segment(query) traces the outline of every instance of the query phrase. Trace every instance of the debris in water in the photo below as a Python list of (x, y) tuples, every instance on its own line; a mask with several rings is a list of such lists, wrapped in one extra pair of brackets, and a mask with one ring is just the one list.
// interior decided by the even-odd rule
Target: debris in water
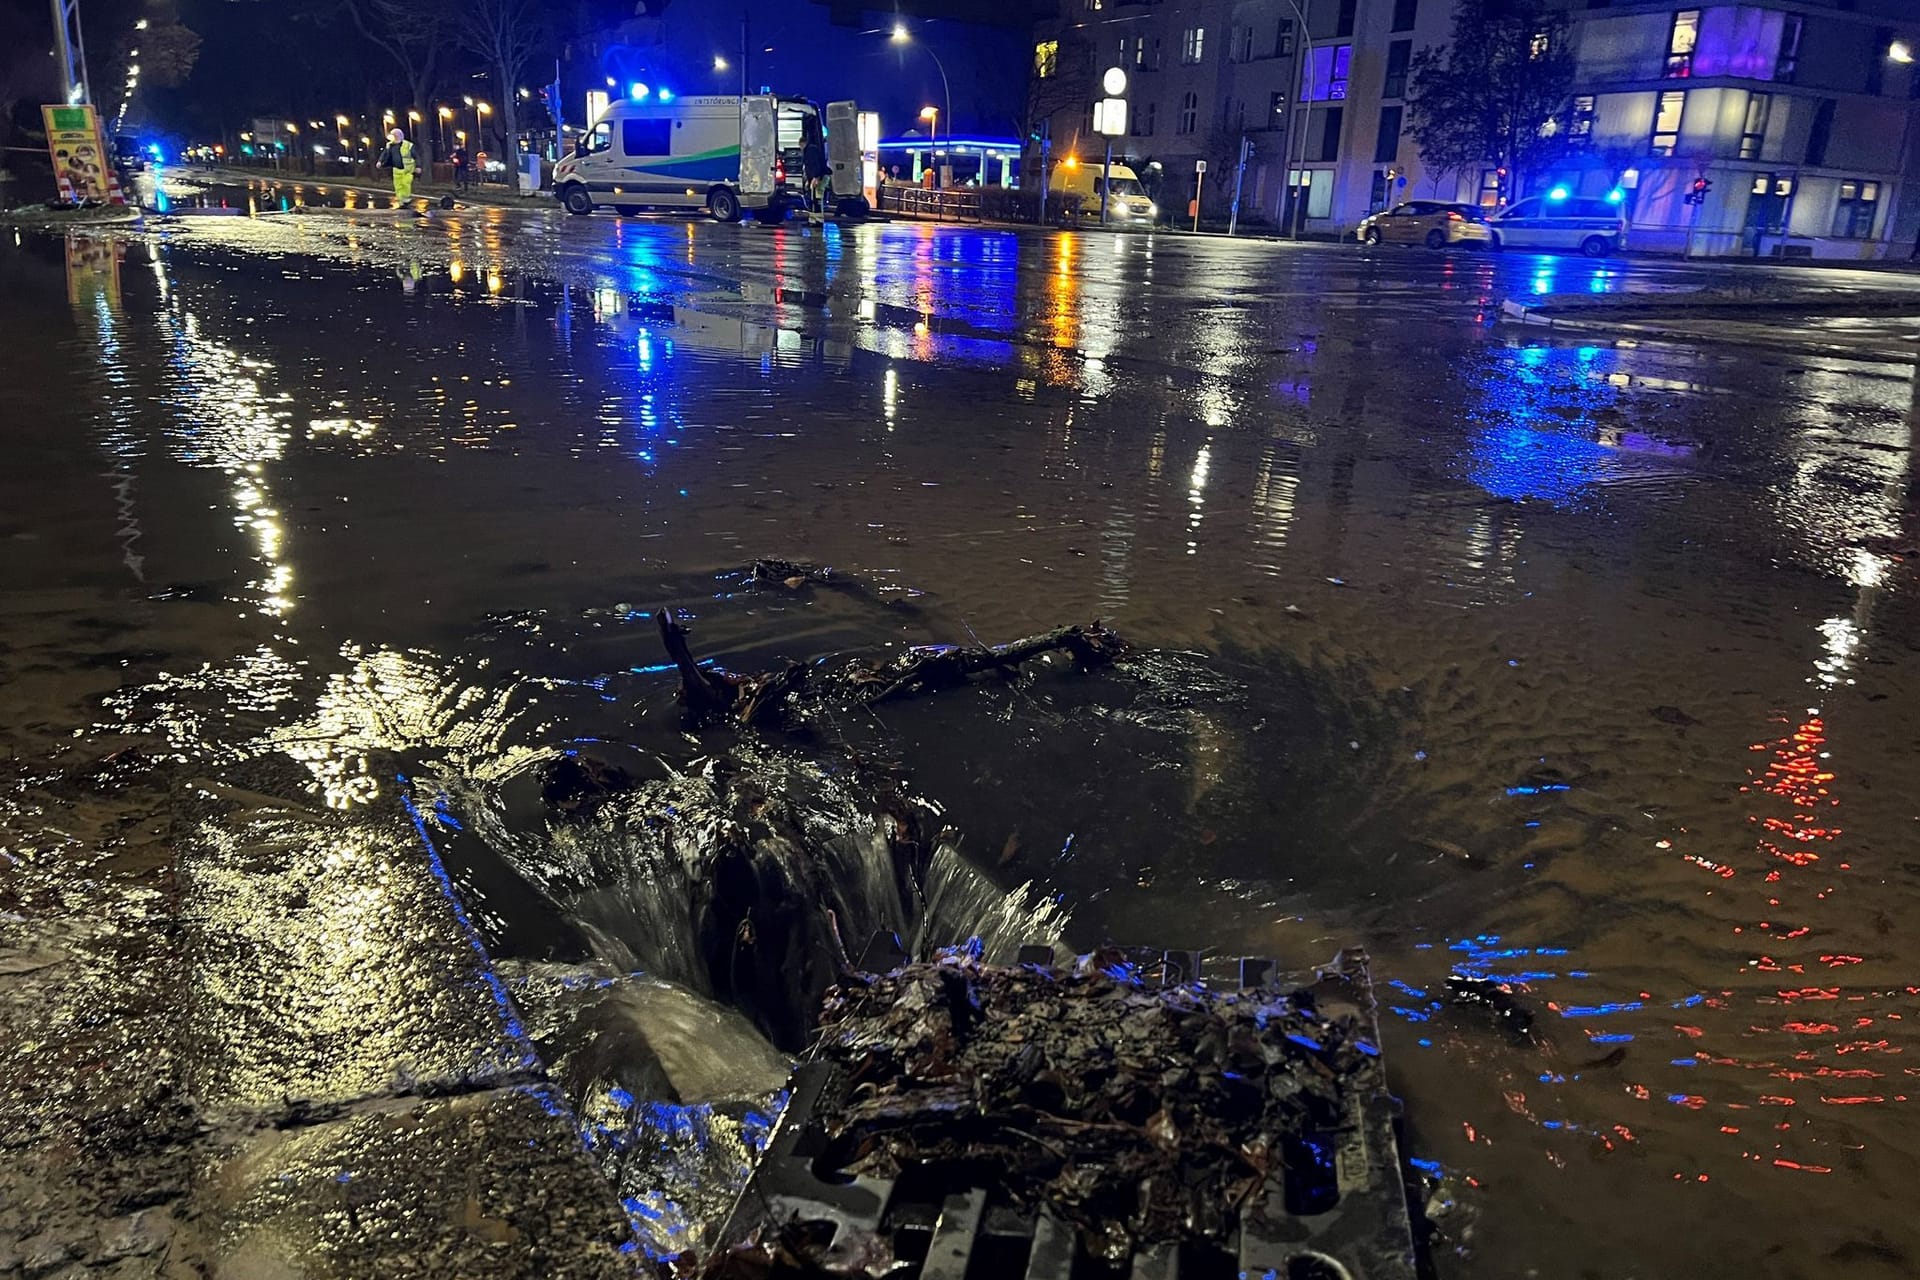
[(1078, 1227), (1088, 1252), (1114, 1260), (1159, 1243), (1226, 1239), (1244, 1207), (1285, 1161), (1289, 1142), (1343, 1125), (1345, 1084), (1375, 1053), (1355, 1016), (1322, 1014), (1306, 992), (1256, 989), (1218, 993), (1198, 984), (1153, 988), (1117, 954), (1085, 956), (1071, 972), (989, 966), (960, 950), (883, 975), (850, 980), (829, 993), (816, 1057), (835, 1069), (821, 1105), (830, 1142), (819, 1164), (855, 1176), (896, 1177), (911, 1166), (960, 1161), (980, 1170), (1016, 1205), (1045, 1206)]
[(1534, 1018), (1533, 1013), (1522, 1005), (1516, 997), (1519, 986), (1482, 977), (1453, 974), (1446, 979), (1447, 1001), (1457, 1007), (1476, 1009), (1488, 1014), (1515, 1039), (1530, 1039)]

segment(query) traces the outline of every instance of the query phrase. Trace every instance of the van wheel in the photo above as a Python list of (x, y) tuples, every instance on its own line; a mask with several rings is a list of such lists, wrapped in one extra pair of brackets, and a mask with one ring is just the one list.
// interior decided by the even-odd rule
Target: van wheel
[(590, 192), (583, 186), (575, 184), (569, 187), (563, 197), (563, 204), (569, 213), (577, 215), (586, 215), (592, 212), (594, 205)]
[(1612, 252), (1612, 242), (1606, 238), (1597, 235), (1588, 237), (1582, 242), (1581, 250), (1584, 255), (1590, 258), (1602, 258)]
[(1444, 233), (1436, 228), (1428, 232), (1425, 241), (1428, 248), (1436, 250), (1444, 248), (1446, 243), (1446, 237)]
[(717, 188), (709, 193), (707, 207), (712, 216), (723, 222), (738, 222), (741, 217), (741, 205), (737, 196), (728, 188)]

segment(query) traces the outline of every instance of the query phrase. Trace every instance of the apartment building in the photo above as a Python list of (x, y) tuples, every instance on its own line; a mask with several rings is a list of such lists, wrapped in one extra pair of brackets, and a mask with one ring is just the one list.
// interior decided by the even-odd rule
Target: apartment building
[[(1630, 215), (1635, 247), (1675, 254), (1908, 258), (1920, 233), (1920, 197), (1901, 201), (1920, 167), (1920, 2), (1892, 0), (1677, 5), (1670, 0), (1565, 0), (1578, 71), (1564, 115), (1549, 127), (1568, 131), (1568, 155), (1548, 172), (1526, 176), (1526, 190), (1615, 196)], [(1041, 92), (1056, 156), (1073, 151), (1092, 159), (1105, 142), (1091, 132), (1091, 85), (1105, 66), (1127, 69), (1130, 133), (1114, 145), (1138, 169), (1159, 165), (1163, 206), (1183, 207), (1198, 186), (1206, 211), (1224, 212), (1232, 194), (1239, 141), (1249, 143), (1240, 203), (1242, 219), (1320, 234), (1342, 234), (1373, 210), (1415, 196), (1495, 202), (1499, 187), (1492, 169), (1441, 173), (1424, 164), (1409, 133), (1405, 96), (1413, 54), (1449, 38), (1453, 0), (1062, 0), (1059, 16), (1036, 28), (1036, 80), (1058, 77), (1051, 100)], [(1063, 101), (1060, 87), (1086, 83), (1085, 103)], [(1703, 204), (1684, 201), (1699, 178), (1709, 183)]]

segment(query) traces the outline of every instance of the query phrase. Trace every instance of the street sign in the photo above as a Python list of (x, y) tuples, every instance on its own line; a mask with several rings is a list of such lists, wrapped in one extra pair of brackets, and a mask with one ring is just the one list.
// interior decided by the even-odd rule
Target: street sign
[(1125, 136), (1127, 130), (1127, 112), (1128, 104), (1125, 99), (1109, 97), (1094, 103), (1094, 132), (1109, 137)]
[(1195, 171), (1199, 174), (1204, 174), (1208, 167), (1206, 159), (1198, 159), (1195, 163)]

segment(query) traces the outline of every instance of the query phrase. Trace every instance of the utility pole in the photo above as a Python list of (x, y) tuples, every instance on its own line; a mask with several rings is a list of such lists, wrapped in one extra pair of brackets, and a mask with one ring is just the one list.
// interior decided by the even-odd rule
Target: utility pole
[(82, 37), (78, 0), (51, 0), (51, 5), (63, 78), (62, 87), (64, 101), (70, 105), (93, 100), (88, 79)]
[(740, 95), (743, 99), (748, 94), (749, 74), (749, 23), (747, 11), (743, 7), (740, 23), (740, 52), (739, 56), (740, 72)]
[(1042, 122), (1040, 145), (1041, 180), (1040, 189), (1040, 208), (1039, 223), (1044, 226), (1049, 222), (1048, 214), (1050, 181), (1050, 161), (1051, 141), (1050, 132), (1051, 117), (1045, 117)]

